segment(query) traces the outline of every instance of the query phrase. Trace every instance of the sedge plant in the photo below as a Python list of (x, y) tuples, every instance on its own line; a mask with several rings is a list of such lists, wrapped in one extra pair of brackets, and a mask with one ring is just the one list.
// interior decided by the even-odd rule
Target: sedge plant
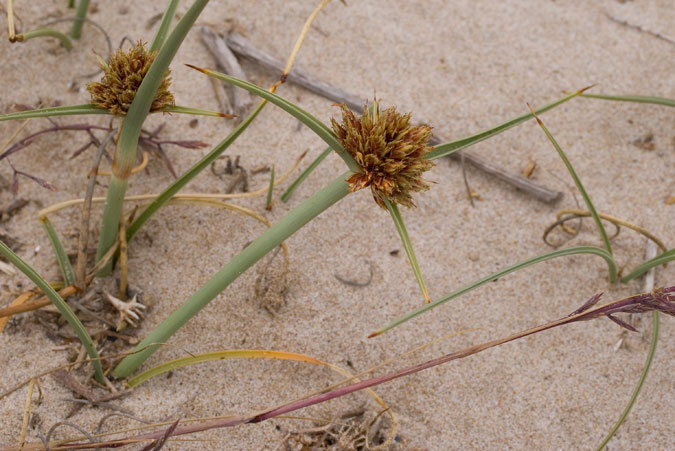
[[(233, 142), (252, 122), (267, 102), (271, 102), (300, 120), (326, 142), (330, 149), (320, 155), (321, 160), (332, 150), (346, 163), (347, 170), (297, 207), (248, 246), (228, 263), (136, 347), (133, 353), (122, 360), (112, 374), (118, 378), (127, 378), (163, 343), (246, 270), (319, 214), (349, 194), (369, 187), (377, 205), (389, 212), (400, 236), (426, 304), (370, 335), (376, 336), (481, 285), (509, 273), (545, 260), (575, 254), (589, 254), (599, 256), (607, 262), (610, 282), (617, 280), (617, 266), (599, 214), (565, 154), (537, 116), (579, 95), (591, 96), (580, 90), (536, 110), (466, 138), (432, 147), (428, 145), (430, 127), (411, 125), (410, 114), (404, 115), (391, 108), (381, 111), (377, 100), (358, 117), (343, 105), (341, 121), (333, 120), (332, 127), (325, 125), (309, 113), (274, 93), (274, 89), (265, 90), (250, 83), (216, 72), (191, 66), (206, 74), (252, 92), (265, 100), (218, 146), (154, 200), (125, 231), (126, 241), (130, 241), (147, 220), (190, 180), (204, 169)], [(603, 247), (584, 246), (560, 250), (537, 256), (485, 277), (434, 302), (429, 302), (426, 287), (398, 205), (414, 206), (412, 194), (429, 189), (422, 175), (433, 166), (433, 160), (473, 145), (532, 118), (537, 120), (565, 164), (583, 198), (603, 240)], [(97, 255), (97, 261), (110, 260), (100, 274), (108, 274), (112, 264), (111, 253), (116, 242), (125, 191), (136, 156), (142, 123), (150, 112), (165, 111), (208, 114), (204, 111), (172, 106), (173, 99), (168, 89), (168, 67), (183, 39), (208, 1), (196, 0), (171, 33), (166, 34), (177, 3), (171, 0), (149, 52), (140, 43), (128, 53), (118, 53), (107, 62), (101, 61), (106, 74), (101, 83), (90, 86), (93, 104), (43, 109), (0, 116), (1, 120), (76, 114), (114, 114), (123, 116), (104, 213)], [(73, 281), (73, 272), (57, 236), (47, 219), (43, 224), (57, 255), (64, 282)], [(4, 245), (0, 251), (28, 275), (59, 307), (58, 294), (54, 296), (39, 277), (31, 277), (30, 269)], [(626, 282), (653, 267), (675, 259), (675, 254), (670, 250), (642, 264), (621, 281)], [(594, 95), (609, 100), (639, 101), (674, 106), (674, 101), (659, 98), (607, 96)], [(138, 87), (133, 93), (119, 88), (118, 75), (126, 71), (132, 74), (130, 81)], [(294, 187), (318, 164), (318, 159), (301, 177)], [(75, 316), (62, 309), (77, 332), (79, 326), (67, 315)], [(255, 423), (269, 417), (261, 416), (250, 420)], [(86, 342), (86, 330), (81, 339)], [(368, 385), (358, 385), (353, 391)]]

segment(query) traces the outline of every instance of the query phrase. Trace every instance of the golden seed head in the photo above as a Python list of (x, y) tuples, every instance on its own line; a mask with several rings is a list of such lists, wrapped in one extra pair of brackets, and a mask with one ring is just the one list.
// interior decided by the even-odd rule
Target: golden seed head
[(351, 192), (370, 186), (375, 200), (380, 207), (386, 208), (382, 199), (386, 197), (390, 201), (409, 207), (415, 207), (410, 193), (429, 189), (429, 185), (420, 175), (433, 167), (434, 163), (423, 158), (433, 149), (427, 144), (431, 134), (431, 127), (424, 125), (410, 126), (410, 113), (402, 115), (392, 106), (381, 113), (376, 99), (372, 108), (365, 104), (363, 114), (359, 119), (345, 105), (341, 105), (342, 113), (342, 125), (332, 119), (332, 127), (342, 145), (352, 156), (363, 170), (347, 179)]
[[(91, 102), (95, 106), (107, 109), (113, 114), (122, 115), (126, 114), (143, 80), (156, 56), (158, 51), (148, 53), (143, 42), (139, 41), (136, 45), (127, 52), (120, 49), (110, 56), (108, 63), (99, 58), (104, 74), (100, 82), (91, 82), (86, 87), (91, 96)], [(157, 111), (169, 105), (174, 105), (174, 96), (169, 90), (171, 82), (169, 76), (171, 70), (167, 70), (155, 95), (150, 111)]]

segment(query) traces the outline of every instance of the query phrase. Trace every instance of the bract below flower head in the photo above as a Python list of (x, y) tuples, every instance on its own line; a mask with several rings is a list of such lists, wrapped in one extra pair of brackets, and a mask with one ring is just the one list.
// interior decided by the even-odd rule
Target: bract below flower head
[[(91, 95), (91, 102), (95, 106), (107, 109), (112, 113), (118, 115), (125, 115), (129, 109), (142, 82), (158, 52), (147, 52), (144, 42), (140, 41), (127, 52), (121, 49), (112, 54), (107, 63), (99, 57), (104, 74), (100, 82), (90, 82), (86, 88)], [(169, 90), (171, 82), (169, 76), (171, 70), (167, 70), (155, 95), (150, 111), (153, 112), (161, 109), (169, 105), (174, 105), (174, 96)]]
[(363, 170), (347, 179), (351, 192), (370, 186), (375, 200), (380, 207), (386, 208), (382, 198), (409, 207), (415, 207), (411, 193), (430, 189), (428, 183), (420, 175), (433, 167), (434, 163), (423, 158), (433, 149), (427, 144), (431, 134), (431, 127), (424, 125), (410, 125), (410, 113), (403, 115), (397, 112), (395, 108), (391, 107), (381, 112), (376, 99), (371, 108), (365, 103), (363, 115), (359, 118), (343, 104), (342, 108), (342, 123), (331, 120), (333, 129), (343, 147), (348, 151)]

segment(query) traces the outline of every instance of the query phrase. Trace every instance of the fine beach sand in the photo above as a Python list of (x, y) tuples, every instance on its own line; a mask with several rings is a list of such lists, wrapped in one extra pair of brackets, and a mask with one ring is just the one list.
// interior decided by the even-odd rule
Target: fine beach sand
[[(592, 93), (675, 96), (674, 42), (675, 11), (670, 0), (617, 1), (362, 1), (332, 2), (319, 14), (294, 66), (365, 99), (374, 96), (428, 124), (445, 140), (456, 140), (526, 112), (528, 104), (542, 106), (570, 91), (597, 84)], [(366, 339), (371, 332), (423, 303), (393, 223), (365, 189), (339, 202), (287, 240), (290, 256), (289, 288), (284, 298), (257, 299), (253, 287), (263, 264), (246, 272), (147, 361), (143, 369), (185, 355), (228, 349), (272, 349), (306, 354), (357, 372), (447, 334), (462, 333), (395, 362), (378, 375), (565, 316), (598, 291), (606, 302), (643, 291), (643, 280), (610, 286), (605, 261), (589, 254), (548, 261), (503, 278), (444, 305), (377, 338)], [(628, 333), (606, 318), (568, 325), (374, 388), (399, 418), (399, 449), (594, 449), (616, 422), (641, 374), (652, 330), (651, 314), (639, 319), (639, 333)], [(418, 208), (401, 210), (433, 300), (497, 270), (550, 250), (540, 237), (559, 209), (574, 208), (581, 199), (561, 160), (534, 120), (470, 148), (475, 153), (510, 172), (519, 173), (531, 160), (537, 164), (532, 180), (565, 194), (556, 204), (546, 204), (467, 165), (468, 184), (481, 198), (470, 206), (459, 163), (442, 158), (426, 178), (438, 182), (415, 198)], [(675, 207), (665, 201), (675, 194), (675, 114), (667, 107), (578, 98), (541, 116), (568, 156), (598, 209), (642, 226), (673, 247)], [(265, 228), (250, 218), (206, 207), (170, 205), (149, 221), (129, 249), (130, 282), (152, 306), (136, 335), (145, 336)], [(341, 380), (327, 368), (269, 360), (234, 360), (197, 364), (151, 380), (113, 404), (151, 421), (243, 414), (286, 402)], [(94, 149), (72, 160), (67, 157), (87, 140), (83, 133), (66, 132), (40, 139), (10, 159), (13, 165), (59, 187), (54, 194), (22, 177), (19, 195), (30, 203), (0, 227), (22, 244), (19, 254), (48, 280), (59, 279), (58, 266), (35, 212), (51, 204), (83, 196)], [(83, 38), (70, 53), (48, 39), (1, 45), (0, 112), (7, 112), (12, 104), (80, 104), (89, 101), (82, 76), (97, 69), (92, 49), (105, 55), (105, 41), (94, 28), (85, 25)], [(675, 318), (661, 316), (660, 341), (653, 366), (635, 406), (608, 449), (672, 449), (675, 445)], [(234, 26), (258, 47), (285, 61), (315, 1), (211, 1), (197, 23), (224, 31)], [(282, 110), (270, 105), (227, 152), (247, 168), (271, 164), (284, 173), (306, 149), (303, 168), (326, 147), (321, 140)], [(51, 340), (30, 312), (0, 335), (0, 392), (68, 359), (61, 342)], [(317, 426), (310, 420), (274, 419), (263, 423), (201, 433), (190, 437), (207, 441), (167, 443), (165, 449), (276, 449), (289, 432)], [(220, 109), (210, 80), (182, 63), (215, 68), (214, 60), (193, 29), (172, 64), (173, 91), (178, 105)], [(104, 26), (116, 47), (122, 38), (151, 41), (155, 29), (145, 27), (148, 19), (164, 10), (165, 1), (99, 1), (89, 17)], [(200, 139), (214, 146), (232, 130), (233, 120), (201, 117), (193, 128), (190, 115), (153, 115), (146, 125), (150, 130), (165, 122), (164, 139)], [(345, 170), (341, 159), (331, 155), (285, 204), (279, 201), (267, 213), (263, 196), (234, 201), (275, 221)], [(49, 376), (41, 378), (42, 404), (31, 407), (42, 435), (72, 408), (72, 393)], [(0, 400), (0, 446), (18, 444), (26, 395), (23, 388)], [(25, 31), (71, 13), (63, 0), (16, 3)], [(353, 408), (381, 409), (367, 394), (361, 392), (291, 414), (328, 420)], [(277, 92), (325, 121), (339, 113), (333, 102), (288, 83)], [(612, 244), (617, 262), (628, 271), (643, 261), (646, 238), (624, 228)], [(156, 193), (173, 180), (161, 161), (151, 158), (148, 172), (132, 177), (128, 194)], [(50, 217), (69, 249), (75, 247), (80, 213), (72, 207)], [(33, 285), (22, 276), (0, 274), (0, 306)], [(204, 170), (183, 192), (223, 192), (229, 183)], [(209, 150), (166, 147), (178, 174), (184, 171)], [(67, 420), (91, 432), (109, 409), (85, 407)], [(602, 245), (591, 219), (586, 219), (581, 232), (563, 245)], [(244, 60), (243, 68), (251, 82), (266, 87), (279, 77)], [(2, 161), (0, 208), (12, 202), (10, 165)], [(656, 286), (675, 285), (675, 263), (656, 270)], [(58, 122), (108, 124), (107, 116), (60, 118)], [(115, 418), (104, 424), (107, 431), (139, 426), (134, 420)], [(0, 142), (4, 143), (20, 123), (0, 122)], [(260, 174), (250, 177), (251, 190), (267, 186), (270, 176)], [(33, 119), (19, 137), (47, 126), (47, 120)], [(346, 285), (337, 278), (366, 281), (371, 270), (372, 282), (363, 288)], [(652, 151), (633, 144), (653, 134)], [(94, 206), (92, 228), (98, 228), (101, 204)], [(101, 176), (95, 195), (104, 196), (106, 179)], [(274, 316), (264, 307), (282, 299)], [(27, 442), (36, 442), (38, 430), (29, 428)], [(64, 426), (55, 437), (78, 434)], [(274, 190), (277, 199), (291, 181)], [(638, 25), (643, 31), (616, 22)]]

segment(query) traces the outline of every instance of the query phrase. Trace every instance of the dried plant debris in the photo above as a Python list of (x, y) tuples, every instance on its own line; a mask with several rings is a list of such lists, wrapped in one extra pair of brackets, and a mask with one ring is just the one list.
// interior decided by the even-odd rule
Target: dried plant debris
[(382, 208), (386, 208), (383, 198), (408, 207), (414, 207), (411, 193), (430, 189), (428, 183), (420, 176), (436, 164), (423, 158), (433, 149), (428, 144), (431, 133), (431, 127), (424, 125), (410, 125), (411, 114), (399, 114), (393, 106), (381, 112), (376, 99), (371, 109), (365, 103), (363, 115), (358, 119), (346, 105), (341, 105), (342, 115), (342, 124), (332, 119), (332, 127), (342, 145), (356, 161), (363, 171), (348, 178), (350, 192), (355, 192), (370, 185), (375, 202)]
[(281, 444), (277, 449), (292, 451), (329, 450), (336, 451), (362, 451), (374, 449), (397, 449), (401, 439), (397, 436), (392, 443), (387, 443), (388, 433), (391, 426), (388, 416), (361, 407), (341, 414), (335, 417), (331, 421), (322, 423), (317, 422), (314, 427), (301, 430), (287, 432)]
[(643, 150), (651, 151), (655, 149), (654, 134), (650, 133), (635, 140), (631, 143), (635, 146)]
[[(92, 82), (87, 85), (87, 90), (91, 95), (91, 101), (94, 106), (107, 109), (112, 113), (118, 115), (125, 115), (128, 111), (143, 80), (158, 52), (149, 52), (142, 41), (139, 42), (127, 52), (121, 49), (110, 56), (107, 63), (99, 56), (99, 62), (105, 74), (100, 82)], [(174, 104), (174, 96), (169, 90), (170, 83), (170, 70), (167, 69), (160, 85), (155, 94), (150, 110), (152, 112), (160, 110), (165, 107)]]

